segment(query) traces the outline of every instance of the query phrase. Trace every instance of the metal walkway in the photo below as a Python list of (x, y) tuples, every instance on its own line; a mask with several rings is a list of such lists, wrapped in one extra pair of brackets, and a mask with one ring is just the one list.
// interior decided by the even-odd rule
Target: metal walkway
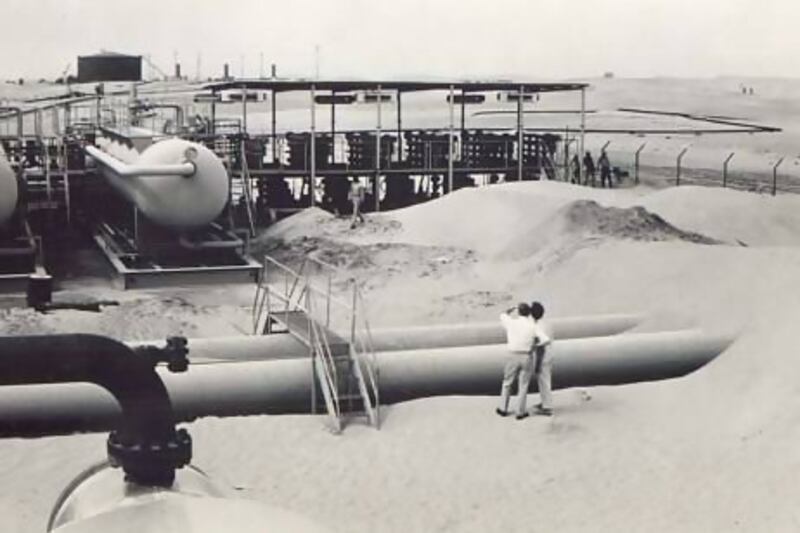
[[(254, 333), (259, 335), (282, 333), (292, 335), (309, 348), (317, 384), (312, 388), (311, 411), (315, 413), (324, 406), (330, 418), (333, 431), (338, 433), (355, 417), (365, 417), (372, 426), (378, 428), (380, 423), (379, 406), (380, 402), (377, 372), (368, 323), (358, 285), (354, 279), (346, 278), (347, 292), (352, 295), (352, 303), (345, 303), (335, 297), (332, 291), (334, 277), (341, 273), (334, 267), (307, 257), (296, 271), (266, 255), (253, 307)], [(339, 318), (338, 331), (347, 330), (347, 339), (331, 325), (334, 318)], [(327, 290), (319, 289), (322, 284)]]

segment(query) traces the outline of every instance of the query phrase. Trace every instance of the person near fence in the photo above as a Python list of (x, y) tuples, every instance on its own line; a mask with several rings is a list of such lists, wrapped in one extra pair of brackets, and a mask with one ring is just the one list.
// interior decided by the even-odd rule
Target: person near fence
[(572, 176), (571, 183), (576, 184), (580, 184), (581, 164), (577, 153), (573, 155), (571, 162), (571, 174)]
[(590, 182), (593, 186), (595, 179), (595, 163), (590, 151), (586, 151), (583, 158), (583, 162), (585, 173), (585, 180), (584, 184), (588, 185)]
[(520, 420), (529, 416), (526, 406), (528, 389), (534, 366), (532, 351), (537, 331), (537, 326), (531, 315), (530, 305), (521, 302), (518, 306), (509, 308), (499, 316), (506, 333), (507, 347), (512, 354), (505, 366), (501, 389), (500, 405), (496, 410), (497, 414), (504, 417), (510, 415), (509, 404), (511, 389), (516, 380), (518, 385), (518, 398), (516, 418)]
[(600, 156), (597, 161), (600, 173), (600, 177), (601, 187), (605, 187), (612, 188), (611, 167), (606, 151), (602, 150)]

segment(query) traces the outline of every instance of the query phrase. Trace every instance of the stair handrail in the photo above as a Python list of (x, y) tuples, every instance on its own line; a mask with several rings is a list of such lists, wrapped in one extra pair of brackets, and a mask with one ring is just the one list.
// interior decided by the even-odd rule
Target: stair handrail
[[(348, 275), (338, 267), (316, 257), (306, 256), (295, 270), (265, 254), (263, 266), (264, 274), (257, 290), (255, 311), (257, 324), (261, 323), (261, 316), (266, 312), (268, 321), (271, 308), (267, 302), (271, 296), (284, 303), (287, 319), (289, 311), (304, 311), (309, 319), (309, 341), (320, 362), (317, 371), (329, 413), (336, 418), (337, 427), (341, 427), (341, 408), (337, 385), (338, 381), (337, 370), (325, 328), (336, 331), (331, 325), (331, 307), (336, 306), (347, 319), (348, 334), (342, 336), (349, 339), (349, 355), (353, 363), (354, 374), (367, 416), (373, 426), (380, 427), (380, 410), (379, 371), (363, 292), (356, 278)], [(334, 273), (346, 279), (353, 298), (350, 303), (331, 293)], [(282, 295), (268, 280), (276, 271), (283, 274), (284, 290)], [(326, 288), (318, 288), (312, 267), (320, 268), (326, 282)], [(317, 316), (318, 311), (323, 307), (316, 305), (319, 298), (324, 298), (324, 315)]]
[[(265, 254), (262, 266), (262, 270), (254, 299), (252, 314), (253, 318), (254, 334), (260, 334), (259, 327), (266, 312), (264, 325), (273, 311), (268, 304), (270, 295), (284, 304), (283, 312), (287, 315), (298, 306), (303, 296), (304, 287), (297, 297), (297, 301), (293, 302), (295, 292), (300, 285), (305, 267), (305, 260), (296, 271)], [(271, 277), (270, 264), (273, 271), (283, 275), (283, 293), (273, 288), (270, 282)]]
[(309, 337), (312, 344), (312, 351), (313, 363), (316, 370), (329, 415), (334, 425), (335, 432), (341, 431), (341, 407), (336, 384), (338, 380), (336, 368), (326, 336), (313, 317), (313, 297), (311, 291), (306, 291), (306, 309), (309, 327)]
[(246, 208), (250, 237), (255, 237), (256, 235), (255, 222), (253, 214), (253, 208), (250, 187), (250, 173), (247, 161), (246, 147), (244, 137), (241, 138), (240, 145), (241, 149), (240, 153), (241, 163), (241, 178), (243, 189), (243, 194), (245, 198)]
[[(356, 378), (359, 383), (359, 392), (363, 399), (365, 410), (372, 424), (377, 428), (380, 422), (379, 409), (380, 399), (377, 360), (375, 356), (373, 343), (364, 298), (357, 279), (353, 276), (349, 276), (336, 266), (319, 258), (307, 256), (305, 261), (321, 267), (327, 274), (329, 285), (327, 295), (329, 303), (333, 302), (346, 311), (349, 317), (348, 324), (351, 354), (356, 372)], [(330, 289), (331, 272), (347, 277), (347, 282), (351, 285), (353, 297), (350, 304), (332, 296)], [(314, 290), (319, 293), (324, 292), (309, 285), (309, 290)], [(366, 380), (363, 371), (366, 367)]]
[[(367, 356), (366, 366), (369, 383), (374, 399), (374, 403), (371, 402), (370, 408), (374, 405), (374, 415), (373, 425), (378, 429), (380, 425), (380, 398), (379, 375), (380, 370), (374, 350), (374, 344), (368, 317), (369, 316), (361, 289), (357, 281), (354, 277), (352, 281), (354, 289), (354, 316), (353, 320), (356, 321), (360, 310), (363, 324), (364, 336), (354, 336), (352, 345), (360, 347), (356, 352), (356, 364), (360, 364), (363, 354)], [(356, 326), (355, 330), (359, 330)]]

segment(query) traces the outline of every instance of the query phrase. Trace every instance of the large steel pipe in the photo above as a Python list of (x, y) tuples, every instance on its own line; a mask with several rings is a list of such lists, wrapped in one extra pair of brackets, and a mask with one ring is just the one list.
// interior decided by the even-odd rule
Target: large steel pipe
[[(709, 335), (697, 330), (633, 334), (628, 335), (558, 341), (553, 343), (553, 388), (564, 388), (582, 386), (613, 385), (667, 379), (686, 375), (703, 366), (725, 350), (733, 339), (726, 335)], [(379, 354), (381, 400), (389, 403), (435, 395), (472, 395), (495, 394), (499, 392), (499, 380), (509, 355), (504, 345), (485, 346), (390, 352)]]
[(8, 221), (14, 213), (18, 200), (18, 185), (16, 176), (1, 147), (0, 149), (0, 226)]
[[(505, 330), (497, 319), (496, 321), (445, 325), (384, 328), (373, 331), (374, 351), (387, 351), (425, 349), (445, 347), (503, 344), (506, 340)], [(609, 314), (603, 315), (554, 318), (548, 321), (552, 329), (554, 338), (559, 339), (572, 339), (612, 335), (626, 331), (638, 325), (642, 320), (642, 316), (631, 314)]]
[(222, 211), (228, 199), (229, 184), (226, 170), (218, 157), (207, 148), (199, 144), (180, 139), (167, 139), (149, 146), (135, 160), (128, 162), (93, 147), (87, 147), (85, 151), (97, 161), (106, 180), (138, 208), (143, 215), (156, 224), (174, 229), (189, 229), (205, 226), (214, 220)]
[[(505, 333), (499, 321), (474, 323), (373, 329), (371, 333), (373, 352), (385, 352), (450, 347), (501, 344), (505, 342)], [(192, 360), (204, 362), (217, 361), (252, 361), (309, 357), (309, 348), (287, 333), (262, 336), (203, 338), (189, 340)], [(612, 335), (626, 331), (641, 322), (641, 316), (625, 314), (612, 314), (592, 316), (553, 318), (550, 322), (555, 338), (562, 340)], [(127, 342), (132, 347), (148, 344), (158, 344), (159, 340), (142, 342)]]
[[(699, 331), (689, 330), (558, 341), (554, 342), (554, 388), (620, 384), (677, 377), (692, 372), (720, 354), (733, 341), (730, 336), (705, 334)], [(176, 417), (184, 421), (204, 416), (228, 416), (309, 412), (312, 382), (311, 360), (307, 358), (264, 361), (191, 364), (188, 372), (180, 374), (161, 373), (171, 399)], [(503, 345), (478, 346), (376, 353), (382, 402), (386, 403), (437, 395), (493, 395), (498, 393), (503, 367), (509, 355)], [(110, 395), (87, 384), (9, 387), (0, 388), (0, 435), (25, 435), (24, 427), (49, 428), (52, 433), (79, 431), (99, 431), (111, 428), (119, 415), (119, 409)]]

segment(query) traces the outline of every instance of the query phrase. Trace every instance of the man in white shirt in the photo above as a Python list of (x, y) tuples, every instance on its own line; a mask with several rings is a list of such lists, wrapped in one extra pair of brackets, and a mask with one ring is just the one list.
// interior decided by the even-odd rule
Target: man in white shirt
[(535, 413), (539, 415), (552, 416), (552, 390), (551, 386), (552, 370), (552, 361), (553, 357), (549, 346), (552, 342), (553, 336), (550, 327), (542, 318), (544, 314), (544, 308), (540, 302), (533, 302), (530, 306), (530, 313), (536, 328), (536, 336), (532, 351), (535, 353), (534, 373), (537, 378), (537, 383), (541, 401), (536, 407)]
[[(534, 366), (532, 351), (538, 329), (535, 321), (531, 316), (530, 306), (526, 303), (521, 303), (515, 308), (510, 308), (499, 316), (507, 336), (507, 346), (512, 355), (505, 367), (501, 391), (500, 407), (496, 408), (496, 413), (501, 416), (509, 416), (509, 403), (511, 388), (516, 379), (518, 383), (518, 405), (516, 418), (519, 420), (528, 417), (526, 402), (529, 384)], [(515, 309), (517, 316), (511, 316)]]
[(357, 178), (352, 181), (348, 195), (348, 199), (351, 201), (353, 210), (351, 222), (351, 229), (355, 228), (360, 223), (364, 224), (364, 218), (361, 212), (361, 206), (365, 197), (365, 188)]

